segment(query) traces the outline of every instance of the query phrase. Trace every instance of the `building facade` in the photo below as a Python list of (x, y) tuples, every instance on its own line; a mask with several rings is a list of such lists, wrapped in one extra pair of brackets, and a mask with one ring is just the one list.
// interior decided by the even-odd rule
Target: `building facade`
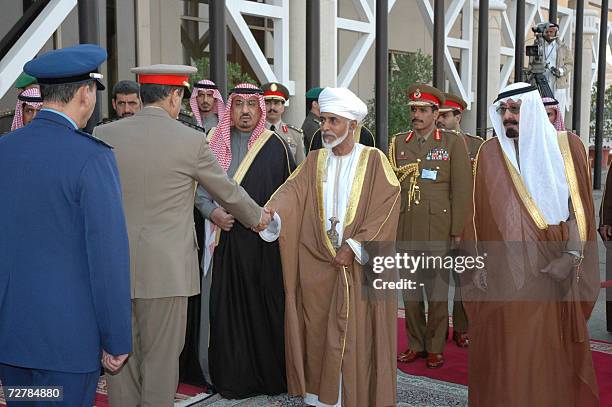
[[(109, 51), (109, 59), (102, 68), (109, 89), (119, 80), (135, 78), (129, 69), (134, 66), (161, 63), (205, 64), (210, 55), (209, 14), (209, 0), (81, 0), (97, 8), (99, 43)], [(227, 61), (258, 82), (279, 81), (285, 84), (293, 96), (286, 111), (286, 121), (300, 126), (305, 113), (306, 69), (306, 0), (225, 0), (225, 16), (227, 28)], [(375, 0), (320, 0), (320, 86), (348, 86), (366, 101), (374, 97)], [(468, 131), (474, 132), (476, 124), (475, 109), (478, 14), (478, 0), (445, 0), (445, 90), (459, 94), (469, 103), (464, 124)], [(75, 44), (79, 42), (78, 0), (47, 0), (47, 14), (38, 18), (23, 37), (22, 51), (9, 53), (0, 62), (0, 110), (14, 107), (15, 93), (11, 86), (24, 63), (39, 51)], [(431, 0), (389, 0), (389, 62), (392, 70), (395, 55), (420, 51), (431, 55), (433, 51), (433, 9)], [(489, 55), (488, 78), (488, 102), (492, 101), (500, 88), (513, 79), (516, 0), (490, 0), (488, 27)], [(587, 101), (595, 79), (599, 25), (598, 0), (587, 1), (584, 24), (583, 93)], [(575, 0), (558, 0), (558, 14), (561, 38), (573, 49), (575, 24)], [(525, 16), (526, 45), (533, 39), (530, 28), (539, 22), (548, 20), (548, 0), (527, 0)], [(1, 39), (36, 1), (12, 1), (7, 12), (0, 14), (0, 37)], [(588, 134), (589, 104), (583, 104), (582, 134)], [(107, 89), (101, 96), (103, 116), (108, 116), (110, 103)]]

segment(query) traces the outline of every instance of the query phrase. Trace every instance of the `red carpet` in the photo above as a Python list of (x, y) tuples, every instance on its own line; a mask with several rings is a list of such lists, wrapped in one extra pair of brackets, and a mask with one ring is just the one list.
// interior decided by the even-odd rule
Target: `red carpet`
[[(398, 368), (404, 372), (412, 375), (423, 376), (439, 380), (465, 385), (467, 385), (468, 355), (468, 350), (457, 347), (453, 341), (449, 340), (446, 345), (444, 354), (445, 360), (445, 364), (440, 369), (429, 369), (425, 367), (425, 359), (420, 359), (412, 363), (407, 364), (403, 363), (398, 363)], [(591, 340), (591, 348), (600, 394), (600, 402), (602, 406), (612, 406), (612, 343), (601, 341)], [(398, 318), (398, 353), (407, 349), (407, 338), (405, 330), (405, 323), (403, 318)], [(452, 337), (452, 328), (449, 337)]]
[[(179, 384), (177, 393), (175, 397), (175, 401), (185, 400), (198, 394), (203, 392), (205, 389), (193, 386), (184, 384)], [(108, 400), (106, 386), (106, 382), (104, 378), (105, 377), (101, 377), (98, 386), (94, 406), (95, 407), (110, 407)], [(6, 406), (2, 392), (2, 388), (0, 386), (0, 406)]]

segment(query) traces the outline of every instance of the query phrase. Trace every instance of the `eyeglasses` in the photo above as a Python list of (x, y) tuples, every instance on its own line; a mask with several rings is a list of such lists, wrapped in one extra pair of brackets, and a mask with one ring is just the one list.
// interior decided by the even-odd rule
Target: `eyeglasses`
[(501, 116), (505, 115), (506, 111), (510, 111), (511, 114), (516, 115), (520, 113), (520, 105), (518, 106), (513, 106), (509, 107), (503, 106), (499, 106), (496, 108), (496, 112), (498, 112)]

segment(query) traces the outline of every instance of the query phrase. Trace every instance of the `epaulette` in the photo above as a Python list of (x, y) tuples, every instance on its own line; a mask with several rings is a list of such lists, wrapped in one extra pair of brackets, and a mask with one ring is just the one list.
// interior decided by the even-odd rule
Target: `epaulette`
[(206, 133), (206, 130), (202, 127), (184, 120), (179, 117), (177, 120), (183, 124), (194, 129), (204, 133)]
[(100, 121), (96, 126), (98, 126), (110, 123), (121, 119), (118, 117), (116, 118), (105, 118)]
[(14, 115), (14, 109), (11, 109), (7, 110), (0, 112), (0, 118), (8, 117), (9, 116)]
[[(393, 141), (397, 138), (399, 138), (403, 140), (411, 133), (411, 131), (408, 131), (404, 132), (399, 132), (392, 135), (391, 140)], [(404, 137), (399, 137), (402, 136)]]
[(83, 131), (79, 130), (75, 130), (77, 133), (90, 139), (109, 148), (113, 149), (114, 148), (113, 146), (98, 138), (93, 135)]
[(298, 128), (292, 125), (288, 124), (286, 124), (288, 127), (294, 130), (300, 132), (298, 133), (303, 133), (303, 130), (300, 128)]
[(194, 116), (193, 113), (193, 112), (183, 109), (181, 109), (179, 113), (179, 114), (192, 118)]
[(482, 141), (484, 141), (481, 137), (469, 134), (469, 133), (466, 132), (462, 134), (466, 135), (465, 136), (475, 139)]

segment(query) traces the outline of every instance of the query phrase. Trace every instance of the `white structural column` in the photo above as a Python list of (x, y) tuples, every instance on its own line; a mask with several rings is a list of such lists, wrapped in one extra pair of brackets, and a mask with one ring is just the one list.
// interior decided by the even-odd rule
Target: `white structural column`
[(337, 82), (338, 62), (337, 53), (338, 42), (337, 27), (336, 23), (337, 19), (337, 0), (320, 0), (320, 86), (325, 87), (335, 87)]
[(150, 13), (151, 5), (151, 0), (136, 0), (136, 13), (137, 31), (136, 35), (137, 41), (137, 66), (144, 66), (152, 64), (151, 50), (152, 46), (151, 41), (151, 35), (152, 25)]
[(306, 2), (291, 2), (289, 11), (290, 31), (289, 39), (290, 43), (289, 54), (290, 66), (289, 71), (289, 75), (295, 86), (293, 95), (283, 117), (286, 122), (295, 126), (300, 127), (304, 119), (305, 113), (305, 98), (306, 66), (305, 62), (306, 58), (306, 53), (304, 45), (306, 41), (306, 23), (305, 19), (306, 9)]
[[(500, 68), (501, 62), (502, 28), (502, 14), (506, 9), (506, 4), (501, 0), (490, 0), (489, 6), (488, 31), (488, 76), (487, 99), (486, 106), (490, 105), (497, 96), (500, 89), (499, 85), (501, 78)], [(464, 114), (463, 128), (472, 134), (476, 134), (476, 99), (472, 105), (472, 109)], [(473, 58), (473, 78), (472, 82), (473, 86), (472, 94), (476, 95), (477, 77), (477, 73), (479, 68), (477, 64), (478, 58), (477, 46), (475, 46), (472, 54)], [(478, 0), (474, 0), (474, 33), (473, 38), (478, 38), (478, 29), (481, 23), (478, 18)], [(487, 116), (487, 127), (490, 127), (490, 120)]]
[(176, 64), (182, 62), (182, 52), (180, 32), (180, 17), (179, 8), (176, 3), (163, 0), (137, 0), (136, 5), (137, 20), (138, 66), (161, 63)]
[[(597, 37), (599, 21), (599, 15), (597, 11), (591, 8), (585, 7), (584, 14), (582, 64), (582, 73), (572, 73), (582, 75), (581, 101), (580, 124), (580, 129), (574, 129), (579, 131), (580, 137), (587, 149), (589, 145), (590, 120), (591, 98), (591, 89), (593, 82), (594, 71), (597, 65), (595, 55), (598, 51)], [(571, 113), (564, 117), (571, 119)], [(573, 127), (565, 126), (569, 129), (573, 129)]]
[[(275, 81), (283, 83), (288, 89), (290, 93), (294, 95), (294, 83), (289, 77), (289, 0), (271, 0), (266, 3), (261, 3), (243, 0), (225, 0), (227, 24), (240, 48), (248, 60), (260, 83)], [(252, 33), (243, 15), (257, 16), (272, 19), (274, 23), (273, 53), (274, 57), (274, 66), (270, 66), (264, 54)]]
[[(476, 109), (472, 106), (473, 98), (471, 90), (472, 84), (473, 63), (472, 62), (473, 52), (477, 47), (476, 36), (473, 36), (473, 0), (452, 0), (445, 12), (445, 29), (444, 70), (446, 79), (450, 81), (450, 91), (462, 97), (468, 103), (468, 109)], [(420, 10), (429, 33), (433, 39), (433, 27), (434, 11), (430, 0), (420, 0), (416, 2)], [(460, 59), (460, 72), (456, 68), (455, 63), (451, 53), (451, 49), (458, 50)], [(458, 38), (451, 36), (451, 31), (453, 27), (460, 18), (461, 27)]]
[(21, 73), (25, 63), (32, 59), (41, 49), (77, 4), (77, 0), (52, 0), (18, 40), (0, 62), (0, 98), (11, 88), (13, 83)]

